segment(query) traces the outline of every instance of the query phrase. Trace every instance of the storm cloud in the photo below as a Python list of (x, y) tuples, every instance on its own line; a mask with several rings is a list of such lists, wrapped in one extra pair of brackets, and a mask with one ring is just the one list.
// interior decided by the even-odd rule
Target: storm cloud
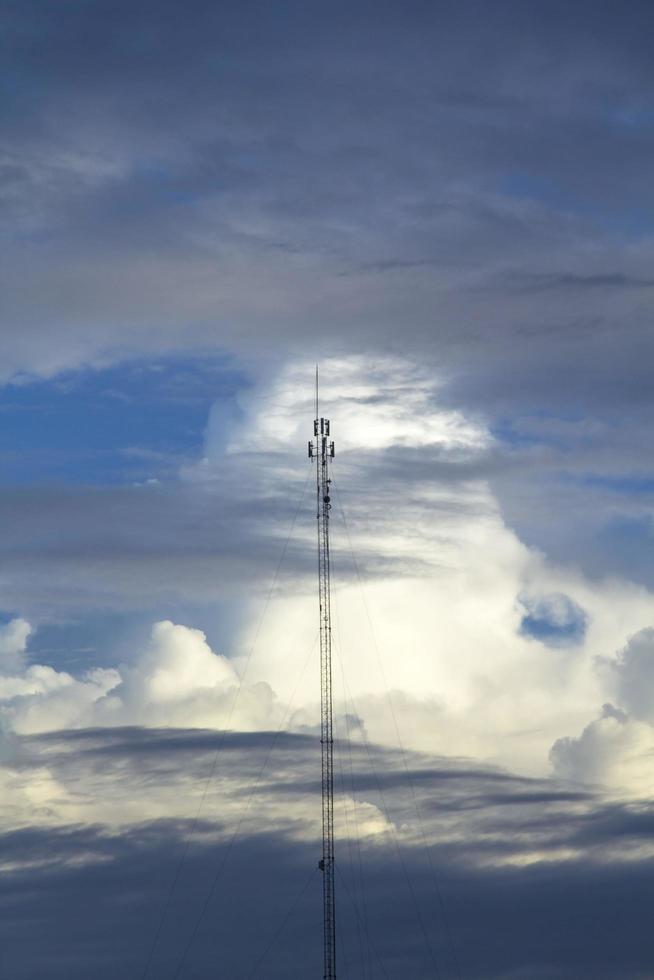
[[(2, 837), (3, 967), (16, 977), (31, 977), (45, 970), (53, 977), (141, 975), (149, 962), (149, 974), (172, 979), (183, 957), (181, 976), (211, 977), (218, 957), (225, 976), (283, 976), (290, 970), (317, 970), (320, 880), (313, 834), (320, 785), (308, 778), (319, 755), (313, 739), (284, 735), (273, 744), (273, 733), (244, 737), (217, 733), (128, 729), (101, 730), (21, 740), (23, 778), (45, 757), (60, 791), (93, 784), (95, 821), (51, 826), (57, 810), (36, 809), (31, 827), (7, 828)], [(352, 768), (347, 744), (339, 744), (346, 793), (386, 813), (392, 823), (371, 836), (360, 823), (356, 839), (340, 841), (341, 961), (346, 971), (371, 968), (387, 977), (466, 976), (477, 978), (614, 976), (645, 977), (649, 968), (647, 905), (651, 875), (652, 806), (610, 805), (592, 794), (573, 792), (551, 781), (519, 779), (507, 772), (421, 756), (409, 758), (407, 771), (399, 754), (355, 745)], [(115, 792), (168, 806), (156, 821), (112, 805), (104, 823), (101, 811)], [(199, 812), (197, 790), (184, 802), (194, 782), (201, 788), (210, 779), (209, 792)], [(405, 794), (408, 779), (415, 789), (415, 802)], [(37, 923), (39, 944), (28, 941)], [(298, 801), (289, 807), (288, 790)]]

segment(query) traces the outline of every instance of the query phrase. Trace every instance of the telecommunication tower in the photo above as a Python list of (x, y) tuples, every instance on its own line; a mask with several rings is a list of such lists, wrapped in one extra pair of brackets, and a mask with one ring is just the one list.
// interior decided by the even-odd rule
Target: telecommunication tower
[(334, 456), (334, 442), (330, 440), (330, 420), (319, 417), (318, 402), (318, 371), (316, 367), (316, 410), (314, 422), (314, 439), (308, 443), (309, 458), (316, 461), (317, 526), (318, 530), (319, 637), (320, 653), (321, 707), (322, 816), (322, 856), (319, 865), (323, 878), (323, 902), (324, 980), (332, 980), (336, 977), (335, 966), (336, 943), (335, 936), (335, 879), (333, 807), (334, 803), (333, 780), (333, 726), (330, 585), (329, 514), (331, 507), (329, 465)]

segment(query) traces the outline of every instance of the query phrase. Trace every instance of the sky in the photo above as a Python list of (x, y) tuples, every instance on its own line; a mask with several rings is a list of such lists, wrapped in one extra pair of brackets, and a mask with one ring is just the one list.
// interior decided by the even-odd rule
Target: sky
[(654, 871), (654, 469), (651, 462), (654, 262), (652, 5), (522, 0), (346, 3), (173, 0), (4, 0), (1, 32), (0, 287), (0, 979), (246, 980), (321, 975), (319, 718), (314, 473), (305, 448), (312, 430), (315, 364), (320, 364), (321, 404), (336, 443), (332, 513), (336, 786), (338, 976), (371, 980), (645, 980), (653, 975), (648, 912)]

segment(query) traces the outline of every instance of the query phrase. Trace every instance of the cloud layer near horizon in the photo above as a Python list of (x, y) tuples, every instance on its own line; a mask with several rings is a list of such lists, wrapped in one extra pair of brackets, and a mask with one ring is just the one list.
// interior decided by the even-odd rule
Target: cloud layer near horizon
[[(280, 979), (301, 964), (312, 971), (319, 951), (320, 891), (316, 841), (319, 837), (319, 748), (313, 736), (195, 731), (120, 728), (18, 738), (17, 763), (1, 797), (3, 873), (1, 890), (3, 963), (18, 979), (46, 973), (54, 979), (86, 977), (90, 968), (104, 980), (118, 974), (141, 975), (151, 956), (152, 974), (171, 979), (188, 947), (183, 970), (202, 978), (214, 975), (217, 954), (230, 976), (246, 975), (271, 942), (266, 973)], [(341, 955), (395, 978), (420, 978), (436, 964), (443, 977), (457, 976), (456, 961), (472, 980), (538, 977), (574, 980), (582, 976), (646, 978), (648, 966), (647, 896), (652, 862), (652, 805), (608, 804), (593, 794), (460, 761), (338, 742), (339, 876)], [(41, 923), (38, 943), (22, 943), (36, 915)], [(274, 939), (287, 910), (291, 911), (282, 935)], [(371, 949), (357, 935), (363, 923)], [(157, 932), (165, 908), (164, 930)]]

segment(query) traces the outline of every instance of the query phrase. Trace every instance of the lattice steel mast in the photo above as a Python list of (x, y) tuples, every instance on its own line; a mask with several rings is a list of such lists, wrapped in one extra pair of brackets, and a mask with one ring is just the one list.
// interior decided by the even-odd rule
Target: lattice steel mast
[(309, 458), (316, 461), (316, 472), (320, 646), (321, 706), (322, 811), (322, 857), (319, 865), (323, 875), (323, 904), (324, 980), (332, 980), (336, 977), (334, 832), (333, 815), (333, 722), (330, 593), (329, 514), (331, 508), (329, 466), (334, 454), (334, 443), (330, 439), (330, 420), (318, 416), (318, 371), (316, 367), (316, 416), (314, 422), (314, 441), (310, 441), (308, 446)]

